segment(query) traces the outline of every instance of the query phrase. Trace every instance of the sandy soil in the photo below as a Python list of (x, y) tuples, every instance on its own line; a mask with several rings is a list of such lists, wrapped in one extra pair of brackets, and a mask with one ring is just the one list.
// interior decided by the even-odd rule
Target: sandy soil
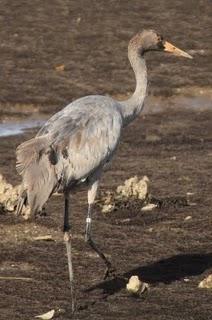
[[(148, 104), (160, 109), (157, 113), (144, 112), (126, 131), (112, 164), (103, 177), (101, 190), (113, 190), (126, 179), (136, 174), (140, 177), (146, 175), (150, 178), (152, 195), (161, 200), (162, 206), (150, 212), (141, 212), (138, 206), (123, 208), (110, 215), (102, 215), (96, 207), (94, 217), (93, 232), (96, 240), (124, 278), (136, 275), (150, 284), (150, 290), (140, 298), (131, 297), (125, 292), (126, 281), (122, 277), (102, 282), (104, 267), (101, 260), (84, 244), (85, 217), (87, 208), (86, 191), (81, 191), (72, 197), (73, 227), (73, 256), (78, 307), (75, 319), (208, 320), (212, 318), (211, 291), (197, 288), (199, 282), (212, 271), (211, 231), (212, 145), (212, 118), (210, 88), (211, 82), (210, 1), (164, 1), (91, 1), (88, 6), (86, 1), (26, 1), (10, 2), (1, 0), (0, 20), (3, 26), (0, 30), (1, 40), (0, 82), (1, 90), (0, 120), (14, 119), (45, 118), (76, 97), (92, 93), (107, 93), (117, 97), (125, 97), (132, 91), (134, 80), (126, 56), (127, 42), (134, 32), (145, 27), (152, 27), (163, 32), (170, 41), (193, 54), (197, 58), (191, 61), (156, 55), (148, 58), (150, 86), (149, 92), (157, 97), (151, 97)], [(63, 221), (63, 197), (53, 197), (46, 207), (47, 215), (26, 223), (13, 215), (0, 213), (0, 277), (23, 277), (31, 280), (0, 280), (0, 320), (26, 320), (54, 308), (64, 309), (57, 319), (72, 319), (66, 257), (61, 228)], [(21, 181), (15, 172), (15, 148), (21, 142), (32, 137), (37, 130), (32, 129), (21, 135), (0, 139), (0, 172), (14, 185)], [(190, 109), (183, 109), (191, 98), (185, 96), (166, 98), (174, 93), (196, 95), (195, 102)], [(35, 241), (34, 236), (51, 235), (54, 241)], [(55, 67), (65, 64), (64, 71), (57, 71)], [(171, 100), (174, 107), (161, 110), (163, 105), (169, 106)], [(193, 205), (186, 205), (188, 199)]]

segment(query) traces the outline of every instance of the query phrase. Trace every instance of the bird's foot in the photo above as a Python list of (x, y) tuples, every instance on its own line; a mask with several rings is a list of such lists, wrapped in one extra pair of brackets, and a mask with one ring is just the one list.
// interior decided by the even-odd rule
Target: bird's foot
[(113, 268), (111, 264), (109, 264), (106, 269), (104, 276), (103, 280), (104, 279), (105, 280), (109, 278), (115, 278), (116, 276), (116, 269), (114, 267)]

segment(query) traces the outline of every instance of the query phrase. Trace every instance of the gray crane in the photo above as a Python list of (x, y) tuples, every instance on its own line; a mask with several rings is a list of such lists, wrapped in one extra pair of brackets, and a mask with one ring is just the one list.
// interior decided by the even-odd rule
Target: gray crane
[(101, 175), (105, 164), (109, 162), (117, 148), (122, 131), (126, 126), (138, 116), (143, 108), (147, 85), (147, 73), (144, 55), (150, 51), (164, 51), (188, 58), (192, 58), (189, 54), (177, 48), (168, 42), (160, 35), (153, 30), (145, 30), (135, 35), (130, 41), (128, 48), (128, 57), (135, 74), (136, 82), (135, 91), (129, 99), (124, 101), (117, 101), (108, 96), (91, 95), (76, 100), (51, 117), (39, 131), (34, 138), (19, 145), (17, 149), (17, 171), (22, 177), (22, 184), (20, 196), (17, 208), (17, 214), (20, 214), (24, 204), (28, 204), (32, 214), (40, 211), (46, 202), (54, 192), (63, 192), (65, 201), (64, 224), (63, 229), (67, 252), (69, 275), (71, 287), (72, 309), (74, 311), (73, 284), (73, 274), (71, 252), (71, 225), (69, 221), (69, 193), (81, 185), (86, 185), (88, 189), (88, 208), (85, 232), (85, 240), (103, 260), (106, 265), (106, 271), (105, 278), (113, 272), (111, 263), (93, 241), (91, 234), (92, 211)]

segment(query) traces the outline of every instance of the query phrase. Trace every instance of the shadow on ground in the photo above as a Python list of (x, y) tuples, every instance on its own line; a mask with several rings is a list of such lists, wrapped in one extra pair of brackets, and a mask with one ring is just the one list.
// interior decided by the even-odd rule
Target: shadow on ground
[(94, 286), (92, 286), (85, 291), (89, 292), (96, 289), (103, 289), (104, 293), (111, 295), (118, 292), (122, 289), (126, 287), (126, 283), (131, 276), (136, 275), (145, 282), (152, 284), (156, 284), (161, 282), (167, 284), (180, 279), (201, 274), (208, 269), (212, 267), (212, 253), (207, 254), (184, 254), (178, 255), (165, 259), (159, 261), (148, 265), (135, 268), (110, 280), (101, 282)]

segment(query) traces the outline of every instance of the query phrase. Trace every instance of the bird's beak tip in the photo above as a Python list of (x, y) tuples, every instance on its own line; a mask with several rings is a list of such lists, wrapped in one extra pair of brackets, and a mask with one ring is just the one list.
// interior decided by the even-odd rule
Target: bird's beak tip
[(186, 58), (193, 59), (193, 57), (191, 55), (184, 51), (176, 47), (170, 43), (166, 41), (164, 44), (164, 51), (171, 53), (177, 56), (181, 56)]

